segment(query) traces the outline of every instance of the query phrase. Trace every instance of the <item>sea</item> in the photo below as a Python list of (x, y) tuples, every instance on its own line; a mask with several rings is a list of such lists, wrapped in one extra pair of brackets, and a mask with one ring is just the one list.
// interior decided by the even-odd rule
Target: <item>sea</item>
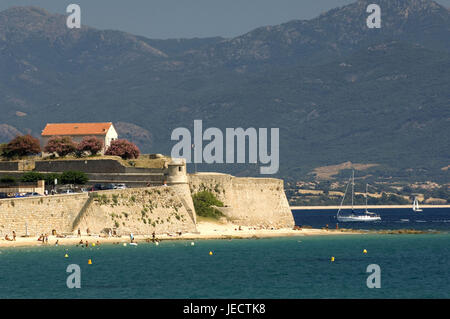
[[(290, 237), (263, 239), (204, 240), (186, 241), (163, 241), (158, 245), (151, 243), (140, 243), (136, 246), (107, 244), (86, 248), (74, 246), (0, 247), (0, 298), (116, 298), (123, 299), (146, 298), (215, 298), (224, 299), (247, 298), (256, 299), (349, 298), (368, 299), (377, 298), (450, 298), (450, 211), (445, 209), (425, 209), (420, 215), (404, 210), (388, 210), (376, 210), (381, 214), (382, 222), (370, 224), (366, 223), (344, 226), (356, 229), (409, 229), (434, 230), (421, 234), (382, 234), (370, 233), (342, 235)], [(331, 227), (335, 213), (326, 211), (293, 211), (297, 224), (321, 227), (327, 224)], [(67, 284), (73, 273), (66, 271), (75, 265), (79, 266), (80, 272), (79, 280), (80, 288), (69, 288)], [(373, 288), (374, 281), (378, 283), (379, 288)]]

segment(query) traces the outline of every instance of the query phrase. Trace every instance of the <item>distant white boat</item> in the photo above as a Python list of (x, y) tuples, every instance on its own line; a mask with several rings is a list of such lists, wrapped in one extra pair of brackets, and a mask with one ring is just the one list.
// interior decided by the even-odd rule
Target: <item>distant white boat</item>
[[(353, 208), (354, 206), (354, 171), (352, 171), (352, 175), (347, 185), (344, 195), (342, 199), (341, 204), (336, 217), (339, 222), (362, 222), (377, 221), (382, 220), (380, 216), (373, 212), (369, 212), (367, 208), (367, 190), (368, 186), (366, 183), (366, 191), (365, 195), (366, 203), (366, 208), (364, 214), (356, 214)], [(350, 182), (351, 182), (352, 186), (352, 211), (350, 215), (340, 215), (342, 207)]]
[(424, 210), (420, 209), (417, 197), (415, 197), (413, 202), (413, 206), (412, 208), (414, 212), (421, 212)]

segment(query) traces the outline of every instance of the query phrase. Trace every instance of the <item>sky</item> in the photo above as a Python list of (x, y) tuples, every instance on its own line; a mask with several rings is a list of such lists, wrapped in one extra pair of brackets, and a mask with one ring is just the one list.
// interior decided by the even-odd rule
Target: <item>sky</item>
[[(258, 27), (283, 23), (295, 19), (311, 19), (330, 9), (342, 6), (357, 1), (355, 0), (0, 0), (0, 11), (13, 6), (26, 6), (31, 5), (43, 8), (52, 13), (66, 14), (66, 7), (73, 2), (81, 6), (81, 23), (99, 29), (108, 29), (119, 30), (156, 39), (179, 38), (210, 37), (214, 36), (231, 37), (238, 36)], [(438, 0), (435, 1), (450, 8), (450, 0)]]

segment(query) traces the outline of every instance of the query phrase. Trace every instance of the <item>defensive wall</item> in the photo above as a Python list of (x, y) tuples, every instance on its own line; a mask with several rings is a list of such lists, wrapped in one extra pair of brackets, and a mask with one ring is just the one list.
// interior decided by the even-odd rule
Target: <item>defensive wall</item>
[[(173, 159), (160, 168), (150, 168), (128, 167), (115, 160), (106, 159), (82, 160), (55, 160), (35, 161), (33, 171), (45, 173), (73, 170), (83, 171), (87, 173), (91, 183), (126, 183), (131, 186), (140, 186), (135, 188), (68, 195), (58, 195), (38, 197), (0, 200), (0, 234), (4, 235), (15, 230), (18, 235), (39, 235), (43, 233), (49, 234), (54, 229), (59, 233), (74, 233), (79, 227), (84, 233), (88, 228), (93, 233), (115, 229), (117, 233), (124, 234), (128, 233), (143, 234), (174, 232), (196, 232), (196, 215), (191, 195), (202, 190), (210, 190), (226, 205), (220, 209), (230, 221), (240, 225), (270, 227), (294, 227), (294, 220), (285, 195), (282, 180), (271, 178), (244, 178), (218, 173), (207, 173), (187, 174), (184, 160)], [(0, 162), (0, 174), (18, 177), (25, 172), (18, 169), (20, 165), (25, 169), (33, 166), (11, 162)], [(164, 182), (169, 186), (161, 186)]]
[(4, 236), (15, 231), (18, 236), (29, 235), (34, 237), (44, 233), (51, 234), (53, 229), (60, 234), (72, 234), (77, 232), (79, 227), (84, 234), (89, 229), (91, 233), (107, 232), (108, 229), (114, 230), (119, 234), (150, 234), (154, 231), (158, 233), (187, 232), (196, 232), (196, 219), (191, 197), (187, 185), (148, 187), (75, 194), (6, 199), (0, 199), (0, 235)]
[(217, 198), (223, 202), (225, 207), (219, 208), (226, 216), (230, 220), (237, 224), (251, 226), (274, 227), (294, 227), (295, 223), (284, 191), (283, 181), (281, 179), (269, 178), (252, 178), (236, 177), (227, 174), (213, 173), (198, 173), (188, 175), (190, 189), (193, 194), (203, 190), (209, 191), (215, 194)]

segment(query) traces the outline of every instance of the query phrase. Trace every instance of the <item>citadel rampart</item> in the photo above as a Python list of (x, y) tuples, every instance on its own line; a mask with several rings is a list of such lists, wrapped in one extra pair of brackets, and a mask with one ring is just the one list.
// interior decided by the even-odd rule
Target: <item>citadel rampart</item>
[(192, 193), (207, 190), (212, 192), (224, 203), (225, 207), (219, 209), (232, 221), (237, 224), (251, 226), (278, 227), (293, 227), (295, 223), (286, 197), (284, 191), (283, 181), (279, 179), (269, 178), (247, 178), (235, 177), (231, 175), (216, 173), (198, 173), (189, 175), (189, 186)]
[[(228, 219), (237, 224), (251, 226), (276, 227), (294, 227), (294, 221), (283, 188), (283, 180), (268, 178), (240, 178), (225, 174), (215, 173), (202, 173), (187, 175), (185, 160), (172, 160), (165, 162), (163, 167), (155, 168), (128, 167), (119, 161), (109, 159), (81, 160), (57, 160), (37, 161), (27, 167), (43, 173), (79, 170), (87, 173), (91, 183), (126, 183), (130, 186), (140, 186), (135, 188), (69, 195), (62, 195), (0, 200), (0, 232), (2, 236), (15, 230), (17, 235), (49, 233), (54, 229), (59, 233), (74, 233), (79, 226), (84, 233), (88, 227), (92, 233), (98, 233), (107, 229), (115, 229), (120, 234), (134, 233), (143, 234), (174, 232), (196, 232), (196, 214), (190, 194), (203, 190), (210, 190), (227, 206), (220, 209)], [(19, 164), (5, 165), (0, 167), (6, 170), (0, 174), (18, 177), (25, 172), (17, 170)], [(153, 185), (153, 187), (141, 187), (146, 185)], [(168, 185), (160, 187), (164, 182)]]
[(80, 171), (85, 172), (88, 176), (90, 183), (125, 183), (133, 187), (141, 187), (149, 185), (155, 186), (163, 185), (165, 181), (168, 185), (183, 184), (187, 183), (186, 170), (186, 163), (182, 160), (176, 160), (164, 159), (159, 161), (155, 160), (159, 166), (153, 167), (135, 167), (124, 165), (123, 161), (117, 159), (103, 158), (87, 159), (64, 159), (46, 160), (24, 161), (0, 161), (0, 175), (8, 175), (19, 179), (25, 173), (32, 170), (36, 172), (45, 173), (61, 173), (67, 171)]
[(84, 233), (88, 227), (92, 233), (99, 233), (107, 229), (116, 229), (118, 234), (127, 234), (131, 232), (138, 234), (144, 234), (174, 232), (196, 232), (194, 209), (187, 185), (176, 185), (176, 186), (136, 188), (123, 190), (103, 191), (70, 195), (57, 195), (27, 198), (5, 199), (0, 200), (0, 235), (11, 234), (14, 230), (18, 236), (27, 235), (36, 236), (44, 233), (51, 234), (53, 229), (62, 234), (75, 233), (79, 226)]

